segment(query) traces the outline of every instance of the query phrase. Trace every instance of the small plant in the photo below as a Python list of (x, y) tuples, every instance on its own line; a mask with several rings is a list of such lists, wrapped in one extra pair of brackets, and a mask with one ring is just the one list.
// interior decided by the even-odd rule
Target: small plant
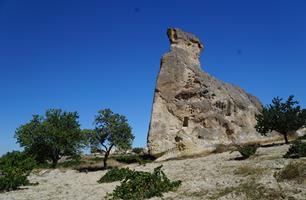
[(156, 158), (152, 156), (147, 154), (139, 155), (134, 155), (130, 154), (128, 155), (123, 155), (112, 157), (117, 161), (122, 163), (129, 164), (135, 163), (144, 164), (150, 162), (152, 162)]
[(293, 158), (306, 157), (306, 143), (301, 141), (302, 140), (297, 140), (293, 142), (290, 147), (288, 151), (284, 156), (284, 158)]
[(281, 182), (285, 180), (294, 180), (298, 182), (298, 183), (302, 183), (305, 180), (306, 176), (306, 162), (300, 161), (298, 162), (291, 162), (281, 170), (280, 171), (275, 173), (274, 176), (278, 182)]
[(133, 148), (132, 151), (133, 153), (138, 154), (143, 154), (144, 150), (144, 149), (140, 147), (135, 147), (137, 148)]
[(242, 159), (246, 159), (255, 154), (259, 146), (258, 144), (249, 144), (251, 145), (237, 146), (237, 149), (242, 156)]
[(248, 176), (255, 175), (257, 176), (263, 174), (263, 173), (265, 169), (260, 167), (256, 167), (247, 165), (243, 165), (241, 166), (240, 166), (233, 172), (237, 175)]
[(111, 182), (124, 180), (127, 176), (131, 174), (133, 171), (128, 168), (114, 168), (110, 170), (99, 180), (98, 179), (98, 183), (109, 183)]
[(0, 191), (7, 191), (14, 190), (23, 185), (29, 185), (30, 183), (27, 178), (27, 177), (35, 165), (35, 160), (32, 158), (20, 152), (14, 151), (15, 152), (10, 152), (6, 154), (0, 158)]
[(214, 149), (213, 153), (222, 153), (227, 151), (231, 151), (235, 150), (235, 146), (231, 145), (217, 144), (215, 147), (215, 151)]
[(127, 177), (122, 181), (121, 185), (117, 186), (113, 192), (107, 196), (108, 199), (115, 200), (119, 199), (126, 200), (139, 200), (153, 197), (157, 196), (158, 197), (162, 197), (164, 192), (173, 191), (177, 189), (181, 185), (181, 181), (171, 181), (166, 177), (165, 173), (161, 170), (162, 166), (158, 166), (160, 167), (155, 168), (153, 173), (136, 171), (132, 171), (132, 173), (129, 173)]
[(237, 186), (233, 186), (224, 188), (217, 190), (219, 191), (208, 198), (212, 200), (220, 199), (224, 199), (221, 197), (224, 197), (230, 194), (231, 194), (235, 197), (231, 199), (240, 199), (239, 197), (243, 196), (244, 198), (242, 199), (255, 200), (270, 200), (281, 199), (285, 199), (284, 197), (285, 195), (282, 190), (272, 189), (273, 188), (268, 188), (264, 185), (255, 181), (255, 179), (248, 179), (247, 181), (242, 183)]

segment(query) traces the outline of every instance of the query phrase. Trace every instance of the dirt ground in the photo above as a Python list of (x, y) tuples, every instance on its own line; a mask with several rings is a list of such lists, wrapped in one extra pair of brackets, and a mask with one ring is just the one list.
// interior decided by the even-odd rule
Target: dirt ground
[[(238, 151), (232, 153), (226, 152), (202, 157), (153, 163), (142, 166), (136, 164), (126, 165), (132, 169), (147, 171), (152, 171), (156, 167), (162, 165), (167, 176), (172, 180), (181, 180), (182, 184), (177, 191), (166, 193), (163, 198), (151, 198), (155, 200), (162, 199), (207, 200), (215, 199), (226, 200), (254, 200), (273, 200), (281, 199), (296, 200), (306, 200), (306, 188), (305, 177), (303, 182), (290, 181), (278, 182), (273, 175), (287, 165), (293, 159), (285, 159), (281, 157), (287, 152), (289, 145), (278, 146), (263, 148), (259, 148), (256, 155), (246, 160), (235, 160), (239, 155)], [(35, 186), (28, 186), (16, 191), (0, 193), (0, 200), (102, 200), (106, 194), (114, 189), (119, 182), (103, 184), (98, 184), (96, 181), (104, 175), (107, 171), (101, 171), (85, 173), (81, 173), (73, 170), (56, 170), (43, 170), (36, 174), (32, 174), (29, 178), (32, 182), (38, 182), (39, 184)]]

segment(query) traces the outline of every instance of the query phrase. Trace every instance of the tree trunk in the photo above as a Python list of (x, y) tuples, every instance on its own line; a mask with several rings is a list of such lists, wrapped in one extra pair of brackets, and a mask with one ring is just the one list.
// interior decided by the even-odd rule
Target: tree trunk
[(57, 166), (58, 162), (58, 161), (60, 158), (58, 151), (55, 149), (54, 151), (53, 149), (52, 160), (52, 167), (55, 168)]
[(111, 150), (112, 149), (114, 145), (113, 144), (109, 146), (111, 147), (108, 148), (104, 145), (103, 144), (101, 145), (105, 147), (105, 154), (103, 160), (103, 164), (104, 164), (103, 168), (106, 169), (107, 169), (107, 160), (110, 154)]
[(52, 159), (52, 167), (55, 168), (57, 166), (58, 162), (58, 158), (54, 157)]
[(106, 169), (107, 169), (107, 160), (109, 156), (109, 153), (111, 152), (107, 151), (106, 150), (105, 155), (103, 159), (103, 168)]
[(284, 134), (285, 144), (289, 144), (288, 137), (287, 138), (287, 133)]

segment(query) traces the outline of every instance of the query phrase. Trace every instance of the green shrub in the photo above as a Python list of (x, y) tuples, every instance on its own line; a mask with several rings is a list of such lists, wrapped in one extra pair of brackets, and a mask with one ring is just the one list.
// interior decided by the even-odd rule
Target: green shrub
[(133, 148), (132, 151), (133, 153), (138, 154), (142, 154), (144, 150), (143, 148), (137, 147), (135, 148)]
[[(86, 163), (86, 162), (80, 159), (70, 159), (72, 160), (68, 160), (60, 163), (56, 165), (56, 168), (70, 168), (74, 169), (81, 165)], [(44, 162), (42, 163), (36, 163), (38, 164), (34, 167), (37, 169), (52, 169), (55, 167), (51, 164), (53, 163)]]
[(237, 146), (237, 149), (242, 156), (243, 159), (246, 159), (255, 154), (259, 146), (256, 144), (250, 144), (252, 145)]
[(23, 185), (28, 185), (30, 184), (27, 178), (27, 177), (36, 164), (34, 158), (28, 156), (23, 153), (15, 151), (7, 153), (0, 158), (0, 191), (5, 191), (14, 190)]
[(304, 181), (306, 174), (306, 162), (304, 161), (301, 161), (297, 162), (291, 162), (286, 166), (278, 172), (275, 173), (274, 176), (275, 177), (277, 181), (281, 182), (285, 180), (294, 180), (298, 182), (298, 183), (302, 183)]
[(155, 159), (156, 158), (152, 156), (147, 154), (141, 155), (137, 155), (129, 154), (127, 155), (122, 155), (114, 157), (115, 160), (119, 162), (129, 164), (136, 163), (143, 164), (154, 161)]
[(114, 200), (120, 199), (125, 200), (139, 200), (153, 197), (157, 196), (162, 197), (164, 192), (173, 191), (177, 189), (181, 185), (181, 181), (170, 181), (166, 176), (162, 170), (161, 171), (162, 166), (158, 166), (160, 167), (155, 168), (153, 173), (136, 171), (132, 171), (132, 173), (129, 173), (127, 177), (122, 181), (120, 185), (116, 187), (112, 194), (109, 194), (107, 198)]
[(302, 140), (297, 140), (293, 142), (290, 147), (288, 151), (284, 156), (286, 158), (293, 158), (306, 157), (306, 143), (301, 141)]
[(127, 176), (133, 172), (133, 171), (128, 168), (114, 168), (110, 170), (99, 180), (98, 179), (98, 183), (107, 183), (111, 182), (124, 180)]

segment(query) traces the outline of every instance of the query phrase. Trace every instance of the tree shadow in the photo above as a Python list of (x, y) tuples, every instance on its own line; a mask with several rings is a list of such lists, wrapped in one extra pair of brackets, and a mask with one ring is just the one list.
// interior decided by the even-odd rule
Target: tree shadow
[(241, 156), (237, 156), (239, 157), (231, 158), (230, 157), (229, 161), (240, 161), (248, 159), (248, 158)]

